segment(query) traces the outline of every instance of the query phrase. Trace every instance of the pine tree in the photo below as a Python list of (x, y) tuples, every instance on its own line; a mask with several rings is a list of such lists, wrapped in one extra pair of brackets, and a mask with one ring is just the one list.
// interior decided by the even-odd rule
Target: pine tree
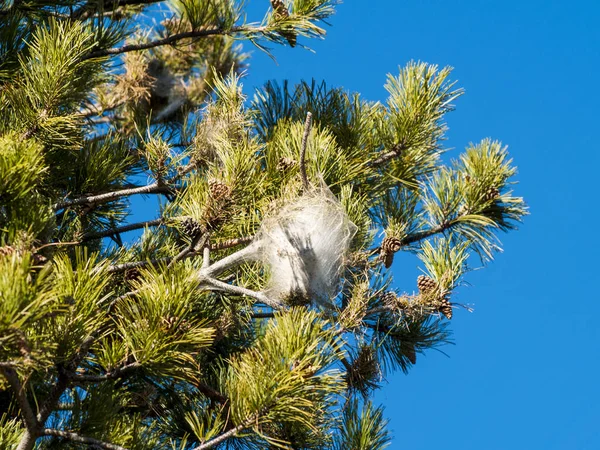
[[(442, 158), (446, 115), (462, 92), (451, 79), (451, 69), (413, 61), (387, 79), (388, 100), (381, 104), (314, 80), (293, 86), (271, 82), (247, 98), (240, 77), (248, 56), (237, 41), (249, 41), (268, 53), (270, 45), (304, 46), (309, 38), (324, 37), (323, 23), (334, 13), (335, 0), (287, 0), (266, 2), (263, 23), (246, 23), (241, 5), (232, 0), (171, 0), (157, 24), (143, 19), (159, 0), (16, 0), (5, 3), (0, 15), (0, 449), (68, 448), (201, 450), (210, 448), (383, 449), (391, 442), (382, 411), (368, 400), (387, 372), (410, 370), (424, 351), (449, 342), (455, 288), (462, 283), (469, 257), (489, 261), (498, 247), (497, 232), (512, 229), (527, 212), (522, 199), (511, 194), (515, 168), (501, 142), (485, 139), (447, 163)], [(395, 286), (389, 270), (398, 251), (413, 253), (423, 262), (424, 274), (411, 286)], [(156, 197), (160, 205), (153, 220), (132, 223), (129, 199), (141, 195)], [(144, 230), (139, 239), (123, 239), (132, 230)]]

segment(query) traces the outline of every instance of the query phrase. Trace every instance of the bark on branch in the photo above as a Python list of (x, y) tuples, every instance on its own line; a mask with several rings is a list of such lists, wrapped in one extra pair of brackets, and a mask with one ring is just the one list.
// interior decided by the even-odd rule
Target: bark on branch
[(87, 55), (82, 59), (88, 59), (120, 54), (135, 51), (143, 50), (176, 43), (181, 40), (191, 38), (198, 38), (216, 35), (228, 35), (244, 31), (250, 31), (259, 32), (263, 29), (259, 27), (251, 29), (241, 26), (237, 26), (229, 29), (215, 28), (178, 33), (161, 39), (139, 44), (130, 44), (118, 47), (95, 51)]
[(119, 190), (101, 194), (88, 196), (83, 196), (76, 199), (59, 202), (52, 206), (54, 211), (56, 211), (70, 207), (79, 205), (90, 204), (94, 205), (108, 202), (121, 197), (139, 194), (164, 193), (171, 193), (174, 188), (156, 183), (153, 183), (148, 185), (134, 188)]
[(93, 438), (82, 436), (75, 433), (53, 429), (46, 429), (42, 430), (42, 435), (49, 436), (60, 437), (74, 442), (86, 444), (98, 447), (109, 450), (127, 450), (127, 449), (118, 445), (106, 442)]

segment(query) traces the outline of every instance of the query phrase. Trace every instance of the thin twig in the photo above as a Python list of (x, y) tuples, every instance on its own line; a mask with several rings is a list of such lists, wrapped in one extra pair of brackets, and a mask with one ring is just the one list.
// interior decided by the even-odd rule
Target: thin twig
[(391, 150), (385, 153), (375, 160), (371, 162), (371, 166), (376, 166), (384, 164), (393, 159), (400, 156), (403, 151), (407, 149), (406, 145), (402, 144), (396, 144)]
[(79, 243), (81, 243), (92, 240), (107, 237), (126, 232), (144, 228), (162, 225), (164, 222), (164, 218), (158, 218), (158, 219), (130, 224), (115, 228), (106, 230), (99, 232), (93, 232), (85, 233), (82, 237)]
[(121, 197), (139, 194), (164, 193), (168, 193), (172, 192), (173, 188), (155, 182), (148, 185), (139, 187), (114, 191), (96, 195), (84, 196), (71, 200), (59, 202), (52, 206), (53, 210), (57, 211), (68, 207), (86, 204), (92, 204), (94, 205), (108, 202)]
[(197, 246), (202, 249), (206, 244), (209, 235), (205, 232), (202, 233), (200, 233), (193, 237), (189, 245), (184, 249), (170, 261), (167, 268), (171, 267), (176, 263), (195, 251)]
[(278, 302), (267, 297), (264, 293), (255, 291), (239, 286), (231, 285), (210, 277), (203, 277), (200, 279), (202, 284), (206, 284), (212, 287), (222, 291), (250, 297), (255, 299), (262, 303), (263, 303), (274, 309), (280, 309), (284, 306)]
[(244, 31), (260, 32), (264, 30), (264, 27), (258, 27), (250, 29), (242, 26), (234, 27), (227, 30), (220, 28), (215, 28), (178, 33), (161, 39), (139, 44), (130, 44), (118, 47), (95, 51), (87, 55), (82, 59), (88, 59), (120, 54), (135, 51), (143, 50), (165, 45), (173, 44), (180, 40), (190, 38), (197, 38), (215, 35), (228, 35)]
[(118, 378), (124, 375), (141, 367), (141, 365), (138, 361), (130, 364), (115, 369), (102, 375), (91, 375), (81, 374), (83, 375), (76, 374), (69, 377), (75, 382), (99, 382), (108, 380)]
[[(130, 269), (139, 268), (150, 266), (154, 266), (161, 263), (169, 263), (174, 257), (164, 257), (145, 261), (136, 261), (112, 265), (108, 267), (107, 272), (112, 273), (124, 272)], [(210, 248), (210, 251), (215, 251), (232, 248), (233, 247), (251, 242), (255, 238), (252, 236), (248, 237), (233, 239), (210, 245), (204, 248)], [(194, 251), (187, 254), (184, 258), (194, 257), (199, 255), (199, 251)]]
[(258, 414), (254, 414), (248, 418), (238, 426), (192, 449), (190, 450), (204, 450), (215, 447), (231, 437), (235, 436), (240, 432), (247, 428), (253, 423), (257, 420)]
[(94, 438), (82, 436), (75, 433), (54, 429), (42, 429), (42, 435), (47, 436), (61, 437), (69, 440), (75, 442), (96, 446), (104, 449), (111, 450), (127, 450), (127, 449), (118, 445), (98, 440)]
[(302, 179), (303, 187), (306, 191), (309, 187), (309, 184), (307, 176), (306, 167), (306, 150), (308, 139), (310, 132), (312, 124), (312, 114), (308, 111), (307, 114), (305, 124), (304, 131), (301, 143), (300, 162), (300, 172)]

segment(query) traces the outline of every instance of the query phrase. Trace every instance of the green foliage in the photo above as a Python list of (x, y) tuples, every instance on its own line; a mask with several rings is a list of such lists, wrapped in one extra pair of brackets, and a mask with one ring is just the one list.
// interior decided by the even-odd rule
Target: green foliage
[(10, 419), (7, 414), (3, 414), (0, 418), (0, 448), (8, 449), (15, 448), (18, 444), (22, 435), (23, 429), (17, 418)]
[(360, 408), (357, 400), (350, 400), (345, 407), (340, 435), (336, 443), (335, 448), (340, 450), (344, 449), (363, 450), (380, 450), (388, 447), (391, 443), (391, 439), (386, 428), (387, 422), (383, 416), (383, 408), (379, 407), (375, 408), (371, 402), (367, 402)]
[[(516, 169), (502, 144), (489, 138), (472, 145), (447, 164), (443, 158), (447, 114), (463, 91), (451, 79), (451, 69), (413, 61), (386, 79), (387, 101), (373, 102), (324, 82), (268, 82), (248, 101), (241, 78), (248, 56), (238, 42), (245, 39), (265, 50), (267, 45), (303, 46), (305, 38), (321, 37), (337, 2), (328, 0), (288, 0), (265, 2), (262, 24), (246, 23), (243, 3), (226, 0), (171, 0), (167, 14), (151, 26), (139, 20), (149, 2), (45, 1), (14, 2), (1, 12), (0, 43), (0, 399), (0, 447), (32, 450), (116, 445), (134, 450), (168, 448), (184, 450), (211, 448), (384, 449), (392, 442), (382, 410), (368, 401), (386, 375), (398, 370), (408, 373), (422, 353), (451, 342), (448, 322), (458, 305), (456, 288), (465, 283), (473, 253), (487, 263), (500, 248), (498, 233), (514, 229), (528, 211), (522, 199), (513, 193)], [(398, 286), (388, 268), (399, 251), (415, 253), (425, 274), (415, 285)], [(324, 203), (335, 208), (335, 221), (322, 217)], [(158, 197), (154, 203), (130, 202), (137, 195)], [(318, 285), (340, 287), (323, 295)], [(139, 239), (124, 234), (143, 229)]]
[(275, 320), (268, 325), (264, 335), (257, 341), (257, 345), (231, 361), (225, 381), (226, 391), (231, 401), (231, 413), (233, 421), (237, 425), (247, 421), (252, 424), (259, 435), (272, 443), (278, 443), (277, 438), (269, 435), (270, 425), (281, 423), (291, 423), (304, 428), (305, 432), (318, 433), (315, 424), (323, 421), (333, 402), (333, 395), (343, 390), (341, 373), (327, 368), (339, 357), (339, 339), (335, 337), (335, 332), (319, 319), (316, 313), (300, 308), (296, 308), (287, 313), (278, 315)]

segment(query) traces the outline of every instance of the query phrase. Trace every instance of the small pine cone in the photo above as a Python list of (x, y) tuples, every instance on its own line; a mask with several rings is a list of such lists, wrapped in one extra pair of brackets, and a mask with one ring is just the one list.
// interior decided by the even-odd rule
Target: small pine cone
[(386, 237), (382, 240), (381, 247), (382, 251), (394, 253), (400, 250), (402, 244), (401, 243), (400, 239), (393, 237)]
[(161, 320), (161, 324), (165, 332), (170, 332), (173, 330), (175, 326), (177, 321), (177, 317), (173, 316), (169, 316), (167, 317), (163, 317)]
[(441, 306), (440, 305), (439, 310), (448, 320), (452, 319), (453, 313), (451, 304), (448, 300), (447, 298), (443, 298)]
[(421, 294), (426, 294), (438, 288), (438, 285), (436, 281), (430, 277), (422, 275), (420, 275), (417, 279), (417, 285), (419, 290)]
[(282, 19), (290, 17), (288, 16), (290, 15), (286, 5), (283, 0), (270, 0), (272, 8), (273, 8), (275, 15), (276, 19)]
[(297, 164), (295, 160), (291, 158), (286, 157), (282, 157), (279, 161), (276, 167), (278, 171), (285, 172), (289, 170), (295, 166)]
[(210, 180), (208, 184), (209, 184), (209, 190), (212, 198), (217, 201), (224, 200), (228, 200), (231, 195), (231, 188), (224, 183), (214, 180)]
[(380, 258), (386, 268), (390, 268), (393, 262), (394, 253), (398, 251), (401, 247), (401, 242), (398, 238), (392, 237), (385, 237), (382, 241), (381, 245)]
[(1, 247), (0, 248), (0, 255), (4, 255), (8, 256), (13, 254), (16, 251), (15, 248), (9, 245)]
[(186, 332), (190, 330), (190, 325), (188, 321), (184, 319), (181, 321), (179, 317), (173, 316), (169, 316), (161, 319), (161, 323), (165, 332), (169, 333), (175, 331), (175, 327), (177, 326), (177, 331)]
[(411, 343), (407, 343), (405, 349), (404, 353), (406, 357), (413, 365), (416, 364), (416, 353), (415, 346)]
[(34, 265), (42, 265), (49, 261), (48, 260), (45, 256), (44, 256), (38, 253), (35, 253), (33, 256), (33, 261)]
[(137, 268), (133, 268), (125, 271), (124, 275), (124, 279), (127, 281), (134, 281), (140, 278), (140, 272)]
[(499, 190), (495, 187), (489, 187), (491, 188), (487, 189), (484, 195), (484, 199), (486, 202), (490, 202), (498, 198), (500, 194)]
[(182, 226), (184, 233), (191, 237), (194, 237), (202, 233), (202, 226), (197, 221), (192, 218), (187, 218), (182, 222)]
[(380, 298), (381, 302), (386, 306), (392, 306), (396, 304), (397, 296), (394, 292), (388, 291), (382, 294)]

